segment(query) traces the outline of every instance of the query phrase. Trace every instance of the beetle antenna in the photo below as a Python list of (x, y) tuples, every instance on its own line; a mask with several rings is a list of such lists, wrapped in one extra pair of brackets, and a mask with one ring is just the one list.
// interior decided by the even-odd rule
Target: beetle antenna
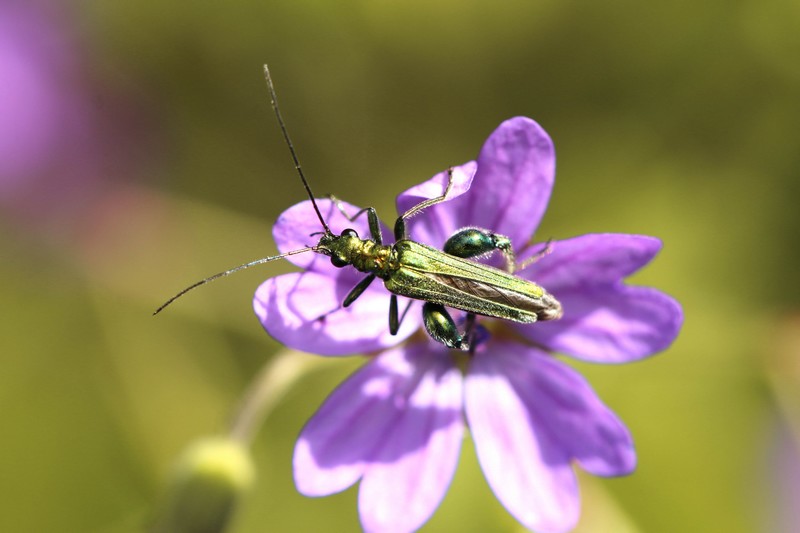
[(264, 73), (268, 88), (272, 107), (274, 111), (281, 130), (292, 157), (296, 169), (301, 179), (308, 196), (311, 201), (315, 211), (326, 233), (330, 235), (331, 231), (323, 218), (317, 205), (313, 194), (303, 172), (297, 155), (292, 142), (289, 136), (280, 112), (276, 94), (267, 64), (264, 64)]
[(193, 284), (182, 290), (170, 298), (153, 312), (153, 316), (159, 313), (173, 302), (188, 292), (198, 287), (241, 270), (289, 256), (311, 251), (317, 251), (318, 247), (314, 246), (291, 251), (279, 255), (258, 259), (235, 267), (203, 279)]

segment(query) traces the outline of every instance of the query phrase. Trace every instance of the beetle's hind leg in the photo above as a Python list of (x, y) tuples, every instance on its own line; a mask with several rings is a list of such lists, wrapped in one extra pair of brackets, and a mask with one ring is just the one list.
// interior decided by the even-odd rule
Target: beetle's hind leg
[(484, 256), (498, 250), (503, 254), (506, 264), (506, 270), (510, 273), (521, 271), (540, 260), (552, 251), (552, 240), (547, 240), (542, 249), (520, 263), (516, 263), (516, 256), (513, 250), (511, 241), (508, 237), (480, 228), (472, 227), (460, 230), (452, 235), (446, 242), (442, 250), (449, 254), (464, 258), (472, 258)]
[(443, 251), (448, 254), (463, 258), (473, 258), (485, 256), (497, 250), (503, 254), (508, 272), (512, 273), (517, 270), (515, 265), (516, 257), (512, 247), (511, 240), (507, 237), (482, 228), (470, 227), (458, 231), (449, 238), (444, 245)]
[(443, 305), (426, 302), (423, 306), (423, 322), (426, 330), (431, 338), (443, 344), (449, 348), (465, 351), (470, 351), (472, 331), (474, 326), (475, 316), (470, 313), (467, 317), (467, 330), (464, 335), (459, 332), (454, 320)]
[(537, 262), (544, 257), (551, 253), (553, 248), (552, 243), (552, 239), (548, 239), (541, 250), (538, 251), (530, 257), (519, 263), (514, 265), (514, 269), (512, 272), (520, 271)]

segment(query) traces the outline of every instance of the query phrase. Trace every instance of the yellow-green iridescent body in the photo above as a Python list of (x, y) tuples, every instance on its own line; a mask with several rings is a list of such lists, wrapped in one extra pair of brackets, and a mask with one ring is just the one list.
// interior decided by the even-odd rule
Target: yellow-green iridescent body
[(560, 318), (562, 311), (560, 303), (541, 286), (496, 268), (449, 254), (435, 248), (405, 238), (392, 245), (381, 245), (369, 239), (362, 240), (353, 232), (344, 231), (342, 235), (324, 235), (318, 246), (319, 251), (331, 256), (334, 263), (349, 264), (361, 272), (373, 274), (382, 279), (387, 289), (394, 294), (450, 307), (472, 313), (526, 323)]

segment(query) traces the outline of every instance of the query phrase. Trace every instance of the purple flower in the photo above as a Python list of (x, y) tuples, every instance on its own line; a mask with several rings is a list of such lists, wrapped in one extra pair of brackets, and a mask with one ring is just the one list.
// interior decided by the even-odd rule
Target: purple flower
[[(39, 185), (38, 181), (56, 166), (61, 174), (69, 154), (82, 148), (80, 142), (88, 136), (90, 108), (75, 79), (79, 68), (76, 48), (70, 36), (68, 17), (47, 2), (12, 2), (0, 6), (0, 82), (0, 159), (0, 199), (12, 204), (21, 200)], [(64, 202), (64, 191), (57, 191), (58, 201)]]
[[(136, 177), (140, 162), (153, 160), (141, 154), (143, 124), (149, 115), (141, 110), (137, 99), (107, 84), (91, 72), (89, 46), (76, 34), (79, 28), (73, 3), (59, 0), (7, 0), (0, 3), (0, 224), (10, 221), (17, 230), (79, 245), (96, 238), (97, 229), (105, 226), (95, 218), (113, 210), (108, 205), (120, 196), (120, 187), (128, 184), (124, 180)], [(131, 193), (126, 187), (122, 195)]]
[[(552, 351), (599, 363), (620, 363), (641, 359), (663, 350), (676, 338), (682, 322), (682, 310), (673, 299), (654, 289), (624, 285), (622, 279), (646, 265), (660, 249), (660, 241), (651, 237), (615, 234), (593, 234), (550, 243), (551, 252), (516, 274), (542, 285), (562, 303), (565, 315), (560, 320), (526, 325), (478, 317), (489, 332), (461, 371), (458, 360), (463, 352), (452, 351), (422, 335), (400, 345), (421, 326), (420, 304), (414, 303), (396, 337), (388, 334), (388, 293), (377, 280), (349, 309), (339, 307), (344, 297), (363, 276), (351, 268), (335, 269), (327, 257), (308, 253), (288, 258), (305, 271), (266, 280), (255, 293), (254, 308), (267, 332), (292, 348), (327, 355), (380, 352), (335, 391), (302, 430), (294, 452), (295, 481), (301, 493), (317, 497), (341, 491), (360, 480), (359, 513), (366, 531), (411, 531), (420, 527), (439, 506), (455, 471), (466, 420), (474, 440), (481, 466), (494, 493), (513, 516), (527, 527), (542, 532), (568, 531), (579, 517), (579, 495), (572, 462), (594, 475), (613, 476), (631, 473), (637, 460), (629, 432), (579, 374), (553, 357)], [(456, 230), (469, 226), (485, 228), (511, 238), (520, 261), (541, 251), (543, 246), (528, 244), (546, 209), (554, 179), (554, 148), (548, 135), (536, 122), (520, 116), (504, 122), (486, 141), (476, 161), (454, 168), (455, 186), (446, 200), (409, 221), (413, 239), (439, 248)], [(321, 229), (308, 201), (284, 211), (274, 227), (275, 241), (282, 252), (313, 244), (311, 234)], [(444, 172), (398, 196), (398, 212), (442, 193), (448, 176)], [(328, 201), (318, 202), (334, 233), (351, 226), (363, 237), (369, 235), (364, 216), (351, 223)], [(489, 258), (502, 266), (502, 258)], [(392, 234), (383, 227), (384, 238)]]

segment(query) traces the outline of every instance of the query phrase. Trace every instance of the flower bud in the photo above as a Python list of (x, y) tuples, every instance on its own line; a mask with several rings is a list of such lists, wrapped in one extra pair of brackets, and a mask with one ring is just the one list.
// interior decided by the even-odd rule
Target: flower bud
[(155, 521), (154, 533), (211, 533), (223, 531), (239, 502), (252, 483), (254, 474), (249, 452), (240, 442), (224, 437), (203, 438), (190, 446), (179, 460), (173, 473), (168, 494)]

